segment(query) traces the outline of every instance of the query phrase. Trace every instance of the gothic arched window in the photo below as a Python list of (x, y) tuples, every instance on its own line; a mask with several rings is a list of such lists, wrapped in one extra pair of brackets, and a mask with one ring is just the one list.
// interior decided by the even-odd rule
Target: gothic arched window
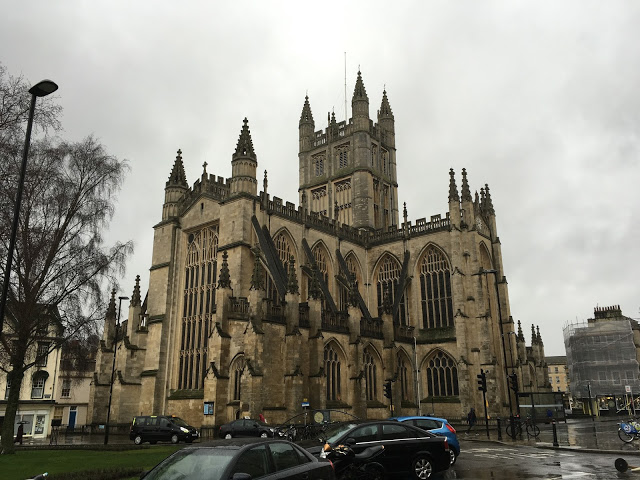
[(188, 240), (185, 268), (185, 283), (183, 299), (183, 311), (180, 344), (180, 355), (178, 369), (178, 389), (201, 389), (206, 370), (209, 332), (211, 324), (211, 317), (215, 311), (215, 293), (217, 274), (218, 226), (206, 228), (196, 233), (189, 235)]
[(459, 395), (457, 368), (455, 360), (441, 350), (437, 350), (426, 363), (427, 391), (428, 396), (455, 396)]
[(453, 326), (453, 311), (450, 272), (450, 267), (448, 262), (441, 250), (434, 246), (430, 246), (425, 253), (420, 269), (420, 280), (423, 323), (423, 328), (436, 328)]
[(373, 355), (371, 353), (368, 348), (364, 350), (363, 356), (364, 374), (365, 378), (366, 394), (366, 400), (377, 400), (377, 370)]
[[(399, 262), (390, 255), (386, 254), (378, 270), (377, 292), (378, 296), (378, 311), (380, 316), (382, 314), (385, 296), (385, 292), (388, 291), (390, 304), (393, 304), (398, 293), (398, 285), (401, 268)], [(401, 325), (408, 325), (408, 312), (406, 306), (405, 297), (403, 293), (402, 295), (397, 316), (393, 320)]]
[(326, 377), (326, 401), (337, 401), (341, 400), (341, 363), (338, 354), (332, 345), (327, 345), (324, 350), (324, 357)]

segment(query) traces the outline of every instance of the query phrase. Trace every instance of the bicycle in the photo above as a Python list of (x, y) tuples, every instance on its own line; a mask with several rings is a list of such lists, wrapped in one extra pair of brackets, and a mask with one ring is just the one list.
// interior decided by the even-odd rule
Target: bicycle
[(627, 422), (623, 422), (619, 423), (618, 435), (621, 440), (626, 443), (630, 443), (637, 439), (640, 435), (640, 424), (634, 420)]
[(514, 416), (513, 422), (507, 425), (506, 432), (508, 436), (515, 440), (517, 437), (522, 435), (523, 431), (523, 423), (524, 425), (524, 431), (526, 431), (527, 437), (532, 437), (537, 438), (540, 434), (540, 428), (536, 425), (531, 416), (527, 416), (526, 420), (523, 420)]

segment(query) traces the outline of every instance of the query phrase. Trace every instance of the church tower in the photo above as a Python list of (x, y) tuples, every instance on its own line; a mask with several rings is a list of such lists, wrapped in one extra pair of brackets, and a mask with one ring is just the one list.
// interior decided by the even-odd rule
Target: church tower
[(310, 211), (322, 214), (340, 223), (368, 230), (385, 229), (398, 225), (398, 208), (394, 118), (385, 89), (378, 114), (378, 123), (374, 124), (369, 115), (369, 98), (360, 72), (358, 72), (352, 100), (352, 118), (348, 121), (337, 122), (334, 113), (328, 114), (326, 130), (314, 131), (315, 127), (308, 97), (305, 98), (299, 126), (299, 184), (300, 204), (306, 206)]
[(257, 181), (256, 177), (257, 163), (257, 158), (254, 149), (248, 125), (248, 121), (245, 117), (236, 149), (232, 157), (232, 175), (230, 183), (230, 195), (233, 196), (242, 193), (247, 193), (253, 196), (257, 196)]

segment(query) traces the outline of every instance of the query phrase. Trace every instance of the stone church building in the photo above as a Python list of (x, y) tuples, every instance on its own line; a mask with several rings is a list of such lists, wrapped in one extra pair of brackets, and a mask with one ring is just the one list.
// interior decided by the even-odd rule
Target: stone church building
[(370, 102), (358, 71), (349, 122), (338, 122), (332, 113), (325, 129), (317, 130), (308, 96), (304, 101), (299, 123), (299, 206), (269, 194), (266, 171), (258, 193), (258, 160), (246, 118), (231, 160), (231, 177), (226, 179), (204, 172), (190, 187), (179, 150), (166, 184), (164, 203), (155, 231), (148, 295), (143, 300), (137, 278), (125, 321), (117, 328), (115, 291), (105, 318), (104, 333), (93, 382), (90, 408), (94, 425), (106, 423), (114, 350), (116, 356), (110, 422), (124, 424), (139, 414), (177, 414), (194, 426), (212, 427), (246, 415), (256, 418), (262, 413), (272, 423), (280, 423), (302, 412), (304, 402), (312, 409), (338, 409), (363, 418), (390, 417), (390, 401), (384, 395), (384, 384), (390, 381), (395, 415), (434, 414), (445, 417), (461, 417), (473, 406), (481, 413), (483, 402), (476, 375), (486, 371), (488, 414), (507, 416), (514, 397), (506, 375), (516, 372), (521, 391), (548, 387), (542, 340), (532, 325), (531, 346), (526, 346), (522, 329), (512, 321), (495, 211), (488, 185), (472, 193), (467, 170), (439, 173), (449, 185), (447, 212), (409, 221), (406, 208), (399, 209), (394, 116), (385, 90), (374, 121), (370, 117)]

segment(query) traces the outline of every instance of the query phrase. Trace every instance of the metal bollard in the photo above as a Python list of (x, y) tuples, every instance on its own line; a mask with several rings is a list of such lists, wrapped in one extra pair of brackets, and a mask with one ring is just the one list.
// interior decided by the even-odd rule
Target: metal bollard
[(553, 446), (555, 447), (559, 447), (559, 444), (557, 434), (557, 430), (556, 423), (555, 419), (553, 420), (552, 420), (553, 440)]
[(498, 440), (500, 441), (502, 440), (501, 423), (501, 418), (499, 417), (497, 417), (497, 422)]

